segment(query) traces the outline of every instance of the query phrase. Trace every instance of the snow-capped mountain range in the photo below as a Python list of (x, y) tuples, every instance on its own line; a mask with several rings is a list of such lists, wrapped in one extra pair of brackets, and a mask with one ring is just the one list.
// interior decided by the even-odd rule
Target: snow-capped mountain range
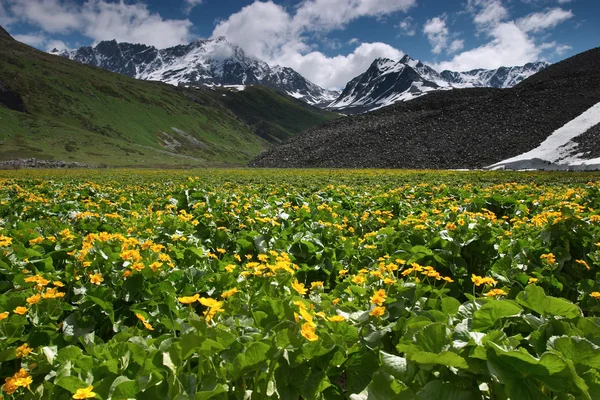
[(242, 89), (246, 85), (262, 85), (273, 88), (312, 105), (349, 114), (370, 111), (401, 101), (411, 100), (432, 91), (472, 87), (509, 88), (550, 65), (542, 62), (532, 63), (517, 67), (503, 67), (492, 70), (479, 69), (466, 72), (443, 71), (439, 73), (432, 68), (406, 55), (398, 61), (382, 58), (376, 59), (366, 71), (349, 82), (342, 93), (324, 89), (308, 80), (291, 68), (279, 66), (270, 66), (265, 62), (245, 54), (242, 48), (222, 37), (212, 40), (196, 40), (189, 44), (160, 49), (142, 44), (120, 43), (116, 41), (103, 41), (94, 46), (87, 46), (71, 51), (54, 50), (49, 53), (139, 79), (160, 81), (174, 85), (207, 86), (235, 86)]
[(141, 44), (120, 43), (116, 41), (103, 41), (94, 46), (87, 46), (71, 51), (52, 50), (50, 53), (139, 79), (160, 81), (175, 85), (265, 85), (304, 101), (309, 104), (322, 106), (330, 103), (339, 96), (339, 92), (326, 90), (309, 81), (291, 68), (270, 65), (256, 58), (247, 56), (241, 48), (221, 37), (213, 40), (196, 40), (189, 44), (162, 49)]
[(328, 108), (335, 109), (348, 113), (358, 113), (378, 109), (400, 101), (410, 100), (432, 91), (474, 87), (511, 88), (528, 77), (546, 68), (550, 64), (542, 62), (528, 64), (516, 67), (502, 67), (498, 69), (490, 70), (479, 69), (466, 72), (455, 72), (446, 70), (441, 73), (407, 55), (398, 61), (378, 57), (365, 72), (349, 82), (341, 94)]

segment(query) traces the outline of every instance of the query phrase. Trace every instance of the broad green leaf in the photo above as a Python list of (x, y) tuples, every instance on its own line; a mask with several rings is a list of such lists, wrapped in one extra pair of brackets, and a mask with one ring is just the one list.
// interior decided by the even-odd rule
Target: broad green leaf
[(525, 290), (519, 293), (516, 298), (516, 301), (523, 306), (533, 310), (543, 316), (559, 316), (567, 318), (575, 318), (581, 315), (581, 310), (574, 304), (564, 299), (548, 296), (544, 292), (544, 290), (536, 285), (531, 284), (526, 286)]
[(464, 358), (457, 354), (449, 351), (445, 351), (440, 353), (436, 354), (428, 352), (417, 352), (410, 355), (410, 359), (416, 363), (421, 364), (434, 364), (465, 369), (469, 368)]
[(476, 311), (474, 313), (471, 327), (475, 331), (483, 332), (495, 327), (498, 322), (503, 318), (520, 315), (519, 314), (524, 310), (513, 302), (508, 300), (493, 300), (485, 304)]

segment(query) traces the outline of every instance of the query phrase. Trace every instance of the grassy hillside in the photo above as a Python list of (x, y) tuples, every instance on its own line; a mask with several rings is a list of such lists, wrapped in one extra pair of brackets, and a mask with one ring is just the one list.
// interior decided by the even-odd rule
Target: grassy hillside
[(112, 165), (202, 165), (242, 164), (268, 146), (268, 142), (258, 136), (242, 121), (230, 111), (214, 100), (195, 101), (176, 88), (162, 83), (139, 81), (44, 53), (15, 41), (4, 32), (0, 32), (0, 160), (27, 157)]
[(284, 95), (272, 89), (260, 86), (251, 86), (242, 91), (236, 91), (224, 88), (217, 88), (205, 90), (210, 93), (221, 103), (244, 121), (258, 135), (273, 144), (278, 144), (306, 130), (339, 117), (338, 114), (316, 108), (290, 96)]

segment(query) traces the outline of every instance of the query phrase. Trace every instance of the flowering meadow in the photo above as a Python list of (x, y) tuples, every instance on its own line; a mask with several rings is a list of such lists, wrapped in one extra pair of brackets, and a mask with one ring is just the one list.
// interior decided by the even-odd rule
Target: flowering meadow
[(598, 175), (460, 172), (215, 170), (197, 171), (3, 171), (0, 177), (0, 399), (301, 399), (600, 399), (600, 185)]

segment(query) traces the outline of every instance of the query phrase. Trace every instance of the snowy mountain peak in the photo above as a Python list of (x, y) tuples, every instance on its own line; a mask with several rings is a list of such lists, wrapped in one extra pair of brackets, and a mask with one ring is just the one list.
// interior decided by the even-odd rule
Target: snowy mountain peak
[(401, 101), (413, 99), (434, 90), (446, 90), (455, 88), (480, 87), (509, 88), (514, 86), (535, 73), (547, 67), (549, 63), (532, 63), (517, 67), (502, 67), (495, 70), (485, 70), (481, 69), (465, 72), (444, 71), (440, 74), (436, 70), (406, 54), (398, 61), (385, 58), (377, 58), (364, 73), (350, 81), (340, 96), (329, 107), (351, 113), (370, 111)]
[(160, 81), (174, 85), (221, 85), (263, 85), (291, 95), (310, 104), (324, 106), (336, 98), (340, 94), (326, 90), (307, 80), (291, 68), (276, 66), (272, 67), (260, 60), (246, 55), (242, 48), (228, 41), (224, 36), (213, 39), (198, 39), (190, 43), (162, 49), (140, 44), (120, 43), (114, 40), (100, 42), (95, 47), (87, 46), (71, 51), (52, 50), (50, 53), (139, 79)]

